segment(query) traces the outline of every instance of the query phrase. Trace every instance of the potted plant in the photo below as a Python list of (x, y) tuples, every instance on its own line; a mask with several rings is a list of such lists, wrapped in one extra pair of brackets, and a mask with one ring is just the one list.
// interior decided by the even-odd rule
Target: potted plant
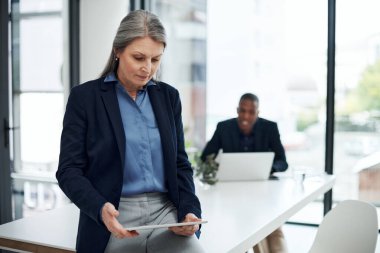
[(217, 176), (216, 178), (219, 164), (214, 160), (214, 154), (210, 154), (206, 158), (204, 162), (199, 155), (195, 155), (195, 161), (196, 165), (194, 169), (195, 169), (195, 176), (199, 178), (199, 179), (202, 183), (210, 185), (214, 185), (218, 181)]

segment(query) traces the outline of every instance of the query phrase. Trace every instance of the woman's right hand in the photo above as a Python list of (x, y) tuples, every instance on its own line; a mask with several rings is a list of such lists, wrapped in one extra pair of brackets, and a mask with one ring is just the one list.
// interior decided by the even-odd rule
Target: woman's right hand
[(139, 235), (140, 234), (136, 231), (129, 231), (123, 228), (123, 227), (118, 221), (116, 218), (119, 216), (119, 212), (117, 211), (112, 203), (108, 202), (102, 207), (102, 209), (101, 214), (103, 222), (107, 228), (112, 234), (115, 237), (120, 239), (128, 237), (134, 237)]

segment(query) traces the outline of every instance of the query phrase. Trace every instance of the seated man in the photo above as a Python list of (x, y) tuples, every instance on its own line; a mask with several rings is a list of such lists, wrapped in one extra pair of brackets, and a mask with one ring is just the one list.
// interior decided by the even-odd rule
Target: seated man
[[(217, 155), (221, 148), (224, 153), (241, 152), (258, 152), (273, 151), (275, 155), (271, 173), (285, 171), (288, 167), (286, 160), (284, 149), (281, 142), (277, 124), (274, 122), (258, 117), (259, 111), (259, 100), (257, 96), (250, 93), (245, 93), (240, 99), (237, 111), (238, 117), (226, 120), (218, 123), (216, 130), (212, 138), (207, 144), (202, 153), (201, 159), (205, 160), (207, 156), (213, 154)], [(254, 253), (279, 253), (287, 252), (285, 240), (281, 228), (279, 228), (254, 247)]]

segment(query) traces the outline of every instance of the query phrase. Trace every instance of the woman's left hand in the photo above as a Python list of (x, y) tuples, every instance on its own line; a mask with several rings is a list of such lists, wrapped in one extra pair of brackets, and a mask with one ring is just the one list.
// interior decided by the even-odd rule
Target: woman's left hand
[[(170, 227), (169, 229), (173, 232), (178, 235), (186, 236), (190, 236), (194, 235), (195, 232), (199, 230), (199, 225), (188, 225), (186, 226)], [(188, 213), (185, 217), (185, 219), (181, 222), (188, 222), (201, 221), (201, 219), (200, 219), (192, 213)]]

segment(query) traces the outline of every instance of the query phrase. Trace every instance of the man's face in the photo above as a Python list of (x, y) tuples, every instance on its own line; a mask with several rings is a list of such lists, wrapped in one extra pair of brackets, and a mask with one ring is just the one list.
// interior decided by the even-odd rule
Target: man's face
[(246, 99), (247, 100), (243, 100), (239, 103), (239, 107), (237, 108), (238, 118), (238, 123), (239, 127), (242, 132), (247, 134), (251, 132), (253, 126), (257, 119), (259, 112), (258, 103), (257, 101), (253, 101)]

